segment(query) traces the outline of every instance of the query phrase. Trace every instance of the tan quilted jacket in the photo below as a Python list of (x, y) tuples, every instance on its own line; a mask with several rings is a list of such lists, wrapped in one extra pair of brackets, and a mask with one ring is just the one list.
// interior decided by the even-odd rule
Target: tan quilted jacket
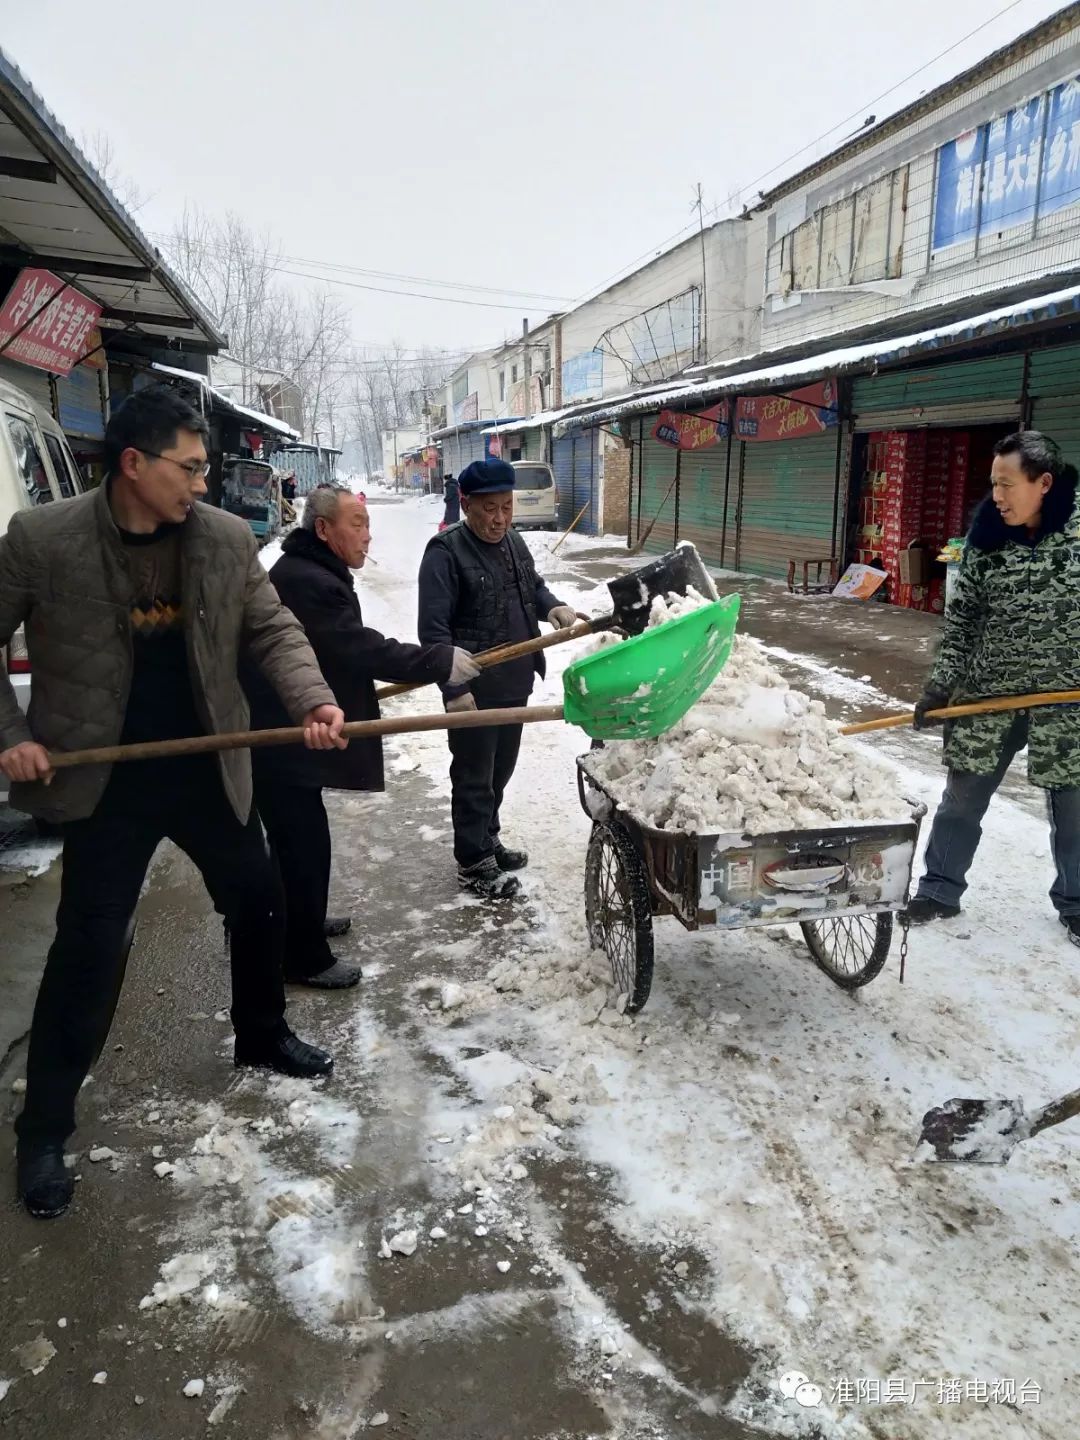
[[(133, 654), (129, 612), (134, 597), (127, 556), (102, 487), (80, 497), (16, 513), (0, 543), (0, 646), (5, 646), (19, 625), (24, 624), (33, 678), (29, 714), (22, 716), (6, 672), (0, 665), (0, 750), (32, 739), (57, 752), (119, 743), (132, 678)], [(316, 706), (334, 701), (301, 627), (280, 602), (259, 561), (255, 539), (244, 521), (209, 506), (196, 505), (185, 523), (182, 545), (182, 600), (190, 670), (197, 705), (208, 734), (248, 728), (248, 707), (237, 677), (241, 648), (271, 681), (295, 724)], [(12, 785), (11, 804), (48, 822), (63, 823), (90, 816), (105, 790), (111, 766), (91, 766), (58, 771), (49, 787), (40, 783)], [(253, 802), (249, 752), (236, 750), (217, 757), (227, 796), (238, 817), (246, 822)]]

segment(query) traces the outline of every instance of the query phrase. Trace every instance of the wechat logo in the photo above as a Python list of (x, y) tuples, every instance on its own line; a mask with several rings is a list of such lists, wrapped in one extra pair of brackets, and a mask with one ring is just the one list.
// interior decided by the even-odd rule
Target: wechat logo
[(781, 1393), (785, 1399), (794, 1400), (805, 1408), (815, 1408), (821, 1404), (823, 1397), (823, 1390), (811, 1381), (807, 1375), (798, 1371), (788, 1371), (781, 1375), (778, 1384)]

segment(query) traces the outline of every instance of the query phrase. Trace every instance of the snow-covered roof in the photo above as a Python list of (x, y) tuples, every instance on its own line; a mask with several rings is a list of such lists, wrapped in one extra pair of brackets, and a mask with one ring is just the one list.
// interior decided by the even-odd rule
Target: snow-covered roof
[[(496, 425), (499, 430), (518, 429), (523, 428), (514, 416), (493, 421), (486, 419), (469, 420), (456, 423), (452, 423), (430, 432), (430, 441), (436, 441), (457, 433), (468, 433), (490, 425), (492, 434)], [(489, 433), (486, 428), (484, 433)]]
[(997, 333), (1080, 312), (1080, 284), (1037, 297), (1029, 298), (973, 317), (902, 336), (845, 347), (835, 347), (798, 360), (743, 371), (720, 378), (684, 382), (642, 392), (630, 398), (566, 417), (557, 427), (557, 434), (634, 414), (647, 413), (674, 406), (681, 409), (730, 394), (764, 392), (830, 375), (870, 372), (883, 364), (896, 364), (915, 355), (947, 347), (951, 343), (987, 338)]
[(572, 407), (548, 410), (525, 417), (520, 417), (490, 425), (481, 432), (486, 435), (509, 433), (515, 433), (554, 424), (563, 417), (572, 413)]
[(236, 414), (250, 423), (277, 433), (290, 440), (300, 440), (299, 432), (275, 417), (239, 404), (212, 385), (206, 377), (198, 373), (170, 366), (153, 361), (153, 370), (177, 378), (202, 389), (208, 397), (212, 397), (224, 408)]

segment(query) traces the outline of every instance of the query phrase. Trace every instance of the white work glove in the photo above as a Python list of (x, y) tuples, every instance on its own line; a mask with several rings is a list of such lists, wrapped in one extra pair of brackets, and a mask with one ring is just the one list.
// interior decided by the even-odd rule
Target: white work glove
[(470, 691), (458, 697), (445, 702), (445, 709), (447, 713), (454, 713), (474, 711), (478, 708), (474, 697)]
[(569, 606), (559, 605), (552, 608), (546, 617), (548, 622), (556, 629), (569, 629), (579, 622), (581, 617)]
[(447, 684), (451, 687), (458, 687), (465, 684), (474, 679), (481, 673), (481, 668), (470, 653), (456, 646), (453, 650), (453, 661)]

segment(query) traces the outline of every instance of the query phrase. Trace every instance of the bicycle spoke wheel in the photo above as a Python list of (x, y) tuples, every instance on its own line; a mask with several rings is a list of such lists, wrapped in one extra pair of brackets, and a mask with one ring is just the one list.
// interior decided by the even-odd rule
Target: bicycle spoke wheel
[(586, 916), (591, 946), (605, 952), (610, 962), (614, 984), (618, 992), (627, 996), (626, 1009), (633, 1014), (643, 1007), (650, 992), (653, 968), (652, 917), (647, 880), (643, 866), (631, 839), (622, 826), (597, 822), (593, 828), (586, 857), (585, 884)]
[(841, 988), (853, 990), (865, 985), (875, 978), (883, 968), (891, 945), (893, 918), (890, 912), (878, 914), (847, 916), (802, 923), (801, 928), (815, 963)]

